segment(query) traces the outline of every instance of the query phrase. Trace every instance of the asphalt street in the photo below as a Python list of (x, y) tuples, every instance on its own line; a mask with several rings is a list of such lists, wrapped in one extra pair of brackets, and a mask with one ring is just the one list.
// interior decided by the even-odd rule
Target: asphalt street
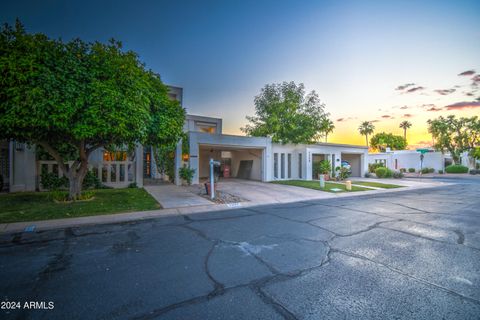
[[(454, 180), (458, 184), (434, 188), (345, 198), (308, 201), (171, 217), (139, 222), (0, 236), (0, 287), (1, 301), (20, 302), (22, 307), (16, 310), (0, 310), (0, 319), (456, 319), (480, 319), (480, 184), (480, 180)], [(23, 307), (24, 302), (46, 302), (30, 309)], [(53, 309), (41, 308), (53, 302)]]

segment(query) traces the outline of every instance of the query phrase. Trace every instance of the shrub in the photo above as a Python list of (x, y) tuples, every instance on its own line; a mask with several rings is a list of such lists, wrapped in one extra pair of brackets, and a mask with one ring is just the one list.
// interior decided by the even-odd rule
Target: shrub
[(375, 173), (376, 169), (380, 167), (383, 167), (383, 164), (381, 163), (372, 163), (368, 164), (368, 171), (371, 173)]
[(385, 178), (392, 178), (393, 176), (394, 171), (393, 173), (393, 171), (387, 168), (387, 172), (386, 173)]
[(434, 168), (430, 168), (426, 167), (424, 168), (422, 168), (421, 173), (424, 174), (430, 173), (434, 173), (435, 169)]
[(77, 200), (89, 200), (94, 198), (95, 192), (92, 190), (88, 190), (90, 191), (86, 191), (82, 192), (80, 196), (79, 196)]
[(409, 168), (408, 171), (410, 173), (415, 173), (416, 169), (415, 171), (415, 168)]
[[(60, 177), (56, 174), (52, 172), (50, 173), (44, 171), (41, 174), (41, 184), (43, 189), (50, 190), (58, 190), (68, 188), (69, 184), (68, 178), (64, 176)], [(92, 189), (90, 188), (98, 189), (105, 188), (100, 181), (94, 174), (92, 171), (88, 171), (85, 176), (82, 185), (82, 189)]]
[[(59, 190), (55, 190), (50, 192), (50, 196), (54, 201), (59, 202), (70, 202), (68, 199), (69, 193), (66, 191)], [(76, 200), (82, 201), (93, 199), (95, 194), (93, 190), (88, 190), (90, 191), (85, 191), (80, 194), (77, 198)]]
[(320, 163), (320, 173), (323, 174), (329, 174), (331, 171), (332, 165), (331, 167), (331, 162), (328, 160), (322, 160)]
[(58, 190), (63, 188), (67, 188), (69, 183), (68, 178), (64, 176), (60, 177), (55, 173), (51, 172), (50, 173), (45, 171), (41, 173), (41, 185), (43, 189), (50, 190)]
[(57, 202), (66, 202), (68, 199), (68, 192), (65, 191), (55, 190), (51, 192), (50, 195), (53, 200)]
[(345, 167), (338, 167), (337, 166), (336, 171), (338, 171), (338, 179), (341, 180), (345, 180), (349, 175), (349, 170)]
[(331, 164), (329, 160), (323, 160), (321, 161), (315, 161), (313, 164), (313, 168), (312, 168), (314, 176), (315, 177), (316, 177), (322, 174), (329, 174), (331, 171)]
[(370, 172), (366, 172), (364, 176), (366, 178), (371, 178), (371, 173)]
[(469, 172), (471, 175), (476, 175), (478, 170), (474, 169), (470, 169)]
[(4, 183), (3, 179), (3, 175), (0, 174), (0, 193), (3, 189), (3, 185)]
[(133, 182), (129, 184), (128, 187), (129, 188), (137, 188), (137, 186), (136, 182)]
[(89, 188), (99, 189), (103, 187), (103, 186), (99, 179), (94, 175), (93, 171), (88, 171), (85, 176), (82, 185), (83, 189), (91, 189)]
[(384, 178), (386, 176), (387, 172), (388, 169), (385, 167), (379, 167), (375, 169), (375, 173), (378, 179), (379, 178)]
[(406, 173), (404, 172), (408, 171), (404, 168), (400, 168), (400, 172), (402, 173)]
[(195, 169), (185, 166), (179, 169), (179, 177), (186, 181), (188, 185), (190, 185), (192, 181), (194, 173), (195, 173)]
[(443, 174), (444, 173), (443, 170), (438, 170), (439, 175), (440, 174)]
[(393, 171), (393, 178), (398, 179), (400, 179), (404, 177), (404, 176), (403, 172), (399, 171), (395, 171), (394, 173)]
[(450, 165), (445, 168), (445, 172), (448, 173), (466, 173), (469, 171), (468, 167), (461, 165)]

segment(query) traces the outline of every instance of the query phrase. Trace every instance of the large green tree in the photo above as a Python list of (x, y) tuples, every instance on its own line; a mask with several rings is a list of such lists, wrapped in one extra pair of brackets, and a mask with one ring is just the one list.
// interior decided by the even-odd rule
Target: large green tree
[[(113, 40), (105, 44), (97, 42), (89, 43), (77, 39), (67, 42), (49, 38), (42, 34), (28, 34), (18, 20), (14, 28), (5, 24), (0, 34), (0, 139), (12, 139), (40, 146), (54, 158), (70, 183), (69, 192), (70, 199), (76, 199), (80, 194), (83, 179), (88, 169), (88, 159), (91, 153), (100, 148), (114, 145), (132, 147), (138, 143), (157, 145), (175, 144), (182, 132), (185, 111), (178, 103), (168, 98), (168, 89), (161, 81), (159, 75), (147, 70), (133, 51), (123, 51), (120, 43)], [(66, 166), (67, 154), (74, 155), (72, 166)]]
[(461, 152), (471, 151), (480, 145), (480, 120), (478, 116), (474, 116), (469, 118), (462, 117), (457, 119), (453, 114), (446, 117), (441, 116), (435, 119), (428, 120), (428, 131), (431, 133), (435, 140), (435, 149), (444, 152), (446, 151), (450, 153), (454, 162), (459, 164)]
[(384, 153), (388, 147), (392, 150), (403, 150), (407, 147), (407, 142), (403, 137), (398, 135), (394, 135), (391, 133), (380, 132), (372, 136), (370, 143), (371, 147)]
[(319, 98), (315, 91), (306, 94), (303, 83), (298, 85), (293, 82), (284, 82), (280, 84), (267, 84), (255, 98), (255, 116), (246, 116), (249, 123), (241, 130), (251, 136), (270, 136), (273, 142), (290, 143), (310, 143), (315, 141), (319, 136), (323, 136), (324, 128), (321, 123), (329, 116), (325, 112), (325, 105), (321, 103)]

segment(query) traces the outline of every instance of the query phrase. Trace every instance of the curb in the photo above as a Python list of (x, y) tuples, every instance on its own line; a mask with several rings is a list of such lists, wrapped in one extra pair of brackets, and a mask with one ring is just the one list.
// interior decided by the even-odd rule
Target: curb
[(236, 204), (215, 204), (153, 210), (122, 213), (103, 215), (60, 219), (10, 223), (0, 224), (0, 235), (25, 232), (26, 228), (31, 229), (33, 225), (34, 232), (85, 226), (109, 224), (145, 220), (164, 217), (179, 216), (198, 213), (238, 209), (255, 206), (311, 201), (313, 200), (334, 199), (348, 197), (368, 196), (372, 195), (421, 189), (440, 187), (446, 185), (450, 185), (447, 183), (436, 183), (436, 185), (427, 185), (411, 187), (412, 186), (405, 186), (401, 188), (371, 190), (362, 192), (342, 193), (336, 194), (334, 193), (322, 194), (322, 197), (317, 197), (306, 199), (291, 200), (283, 201), (280, 200), (260, 203), (256, 202), (243, 202)]

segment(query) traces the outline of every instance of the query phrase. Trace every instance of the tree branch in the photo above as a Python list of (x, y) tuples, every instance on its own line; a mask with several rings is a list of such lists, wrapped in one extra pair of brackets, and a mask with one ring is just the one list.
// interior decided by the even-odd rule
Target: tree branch
[(70, 170), (67, 170), (67, 168), (65, 165), (63, 157), (59, 154), (57, 150), (56, 150), (52, 147), (46, 142), (45, 141), (41, 141), (37, 143), (44, 148), (57, 162), (58, 165), (64, 174), (68, 176), (71, 174)]

